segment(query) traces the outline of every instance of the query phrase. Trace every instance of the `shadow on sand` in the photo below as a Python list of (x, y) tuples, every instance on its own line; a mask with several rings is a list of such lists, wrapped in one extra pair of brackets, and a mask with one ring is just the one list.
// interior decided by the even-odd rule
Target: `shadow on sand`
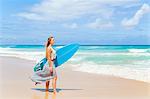
[[(57, 88), (56, 91), (59, 92), (65, 90), (69, 90), (67, 91), (72, 90), (84, 90), (82, 89), (73, 89), (69, 88), (71, 89), (67, 88), (69, 89), (61, 88)], [(46, 88), (31, 88), (32, 90), (43, 91), (41, 92), (46, 92), (45, 89)], [(53, 89), (49, 89), (49, 92), (53, 92)]]

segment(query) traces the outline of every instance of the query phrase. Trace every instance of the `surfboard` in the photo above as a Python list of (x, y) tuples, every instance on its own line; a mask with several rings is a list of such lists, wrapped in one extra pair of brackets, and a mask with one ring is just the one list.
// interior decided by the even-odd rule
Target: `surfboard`
[[(56, 51), (56, 58), (54, 62), (55, 66), (55, 67), (59, 67), (60, 66), (66, 62), (76, 53), (79, 48), (79, 44), (75, 43), (71, 44), (69, 44), (57, 50)], [(34, 68), (34, 72), (38, 71), (43, 69), (44, 66), (47, 61), (46, 57), (45, 59), (44, 57), (41, 61), (36, 64)]]

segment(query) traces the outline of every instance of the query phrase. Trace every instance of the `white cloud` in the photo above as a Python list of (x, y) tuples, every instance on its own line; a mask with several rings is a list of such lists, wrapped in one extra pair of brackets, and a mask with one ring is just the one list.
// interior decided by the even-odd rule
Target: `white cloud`
[(67, 28), (75, 29), (79, 27), (78, 26), (76, 23), (71, 23), (73, 24), (63, 24), (64, 27)]
[(90, 28), (97, 29), (103, 29), (112, 28), (114, 25), (113, 26), (112, 22), (106, 22), (101, 19), (102, 18), (97, 18), (94, 22), (88, 23), (86, 26)]
[(33, 5), (29, 11), (23, 12), (17, 15), (27, 19), (34, 20), (56, 21), (60, 21), (76, 19), (88, 16), (97, 16), (108, 17), (108, 18), (112, 16), (113, 9), (112, 6), (120, 6), (129, 5), (133, 3), (136, 3), (140, 0), (42, 0), (42, 2), (38, 4)]
[(139, 24), (140, 19), (145, 15), (145, 14), (150, 12), (150, 6), (147, 4), (143, 4), (142, 6), (135, 14), (132, 18), (128, 19), (127, 18), (123, 19), (122, 23), (121, 23), (124, 27), (129, 28), (131, 28)]

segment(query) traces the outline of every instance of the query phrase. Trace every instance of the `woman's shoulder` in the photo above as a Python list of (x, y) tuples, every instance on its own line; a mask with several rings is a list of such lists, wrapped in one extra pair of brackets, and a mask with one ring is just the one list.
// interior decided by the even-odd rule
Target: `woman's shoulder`
[(52, 47), (50, 45), (45, 49), (52, 50)]
[(48, 48), (51, 48), (53, 46), (49, 45)]

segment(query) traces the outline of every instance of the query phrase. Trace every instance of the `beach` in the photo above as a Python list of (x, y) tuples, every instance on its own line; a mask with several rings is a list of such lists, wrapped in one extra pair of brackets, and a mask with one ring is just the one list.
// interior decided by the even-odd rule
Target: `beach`
[(54, 94), (53, 93), (51, 85), (50, 88), (49, 92), (45, 92), (45, 84), (43, 83), (35, 86), (33, 82), (31, 81), (29, 77), (33, 74), (33, 66), (35, 65), (35, 61), (27, 60), (15, 57), (1, 56), (0, 59), (0, 99), (71, 99), (101, 99), (99, 98), (106, 99), (149, 99), (150, 95), (150, 83), (134, 80), (128, 79), (112, 76), (96, 74), (87, 73), (78, 71), (74, 71), (70, 68), (73, 68), (66, 63), (63, 66), (56, 69), (58, 77), (57, 86), (57, 92), (58, 93)]
[[(1, 24), (0, 33), (0, 99), (150, 99), (150, 27), (150, 0), (3, 0), (1, 3), (1, 15), (0, 22)], [(49, 83), (43, 82), (50, 79), (57, 76), (57, 89), (53, 91), (52, 82), (56, 85), (55, 81), (50, 81), (50, 86), (48, 91), (45, 91), (48, 84)], [(56, 68), (56, 73), (49, 68), (51, 64), (50, 60), (54, 61), (52, 68)]]

